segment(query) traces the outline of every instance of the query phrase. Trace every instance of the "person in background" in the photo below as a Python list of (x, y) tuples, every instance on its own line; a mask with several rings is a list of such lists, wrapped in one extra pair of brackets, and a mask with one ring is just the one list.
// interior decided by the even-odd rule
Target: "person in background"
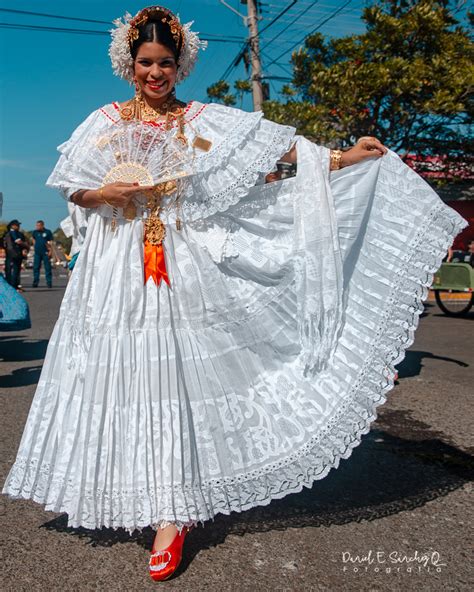
[(474, 267), (474, 239), (470, 239), (467, 244), (467, 250), (453, 250), (452, 248), (448, 249), (448, 253), (447, 257), (446, 262), (457, 263), (467, 263)]
[(5, 274), (7, 282), (17, 290), (22, 292), (22, 287), (20, 282), (21, 266), (24, 257), (24, 253), (28, 251), (28, 244), (25, 236), (20, 230), (21, 223), (15, 218), (7, 226), (7, 232), (4, 239), (6, 255), (5, 264)]
[(469, 263), (473, 268), (474, 266), (474, 239), (471, 239), (468, 244), (468, 249), (467, 256), (465, 260), (465, 262)]
[[(0, 273), (0, 331), (17, 331), (31, 328), (31, 322), (28, 304), (24, 297), (15, 290), (6, 280), (3, 274)], [(2, 247), (6, 249), (6, 240), (9, 228), (0, 241)], [(3, 201), (3, 195), (0, 191), (0, 216), (2, 215)], [(6, 262), (5, 264), (5, 272), (7, 269)]]
[(41, 264), (43, 263), (44, 265), (46, 280), (48, 288), (52, 288), (52, 274), (50, 258), (51, 246), (53, 240), (53, 236), (50, 230), (45, 228), (43, 219), (36, 222), (36, 228), (32, 234), (34, 249), (33, 286), (35, 289), (39, 284)]

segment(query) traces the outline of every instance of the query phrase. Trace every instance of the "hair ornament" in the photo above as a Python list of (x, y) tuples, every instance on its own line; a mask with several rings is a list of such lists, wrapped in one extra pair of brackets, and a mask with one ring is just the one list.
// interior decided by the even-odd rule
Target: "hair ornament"
[(139, 28), (145, 24), (151, 17), (161, 16), (161, 21), (168, 24), (175, 43), (179, 50), (178, 66), (176, 82), (182, 82), (191, 72), (197, 60), (199, 49), (207, 48), (207, 42), (200, 40), (198, 34), (190, 29), (194, 21), (185, 24), (181, 24), (179, 17), (166, 8), (159, 6), (153, 6), (142, 9), (134, 17), (128, 11), (124, 16), (113, 21), (115, 28), (111, 30), (112, 40), (109, 49), (109, 53), (114, 74), (126, 80), (131, 84), (133, 83), (133, 60), (131, 54), (131, 48), (134, 42), (139, 36)]

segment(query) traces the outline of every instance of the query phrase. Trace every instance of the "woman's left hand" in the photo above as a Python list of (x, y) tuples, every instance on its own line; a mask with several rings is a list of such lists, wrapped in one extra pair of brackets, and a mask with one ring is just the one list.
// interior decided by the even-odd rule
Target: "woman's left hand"
[(356, 145), (346, 151), (343, 151), (341, 159), (341, 166), (343, 167), (355, 164), (367, 158), (374, 157), (380, 157), (387, 153), (388, 149), (376, 138), (367, 136), (359, 139)]

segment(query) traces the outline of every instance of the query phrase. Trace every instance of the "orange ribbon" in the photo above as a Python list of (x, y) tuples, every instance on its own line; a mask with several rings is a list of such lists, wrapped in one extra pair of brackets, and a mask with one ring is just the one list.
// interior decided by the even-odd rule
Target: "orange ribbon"
[(166, 268), (164, 250), (162, 244), (158, 245), (153, 245), (147, 240), (145, 240), (144, 247), (144, 259), (145, 285), (150, 277), (153, 277), (156, 284), (160, 285), (162, 278), (171, 287)]

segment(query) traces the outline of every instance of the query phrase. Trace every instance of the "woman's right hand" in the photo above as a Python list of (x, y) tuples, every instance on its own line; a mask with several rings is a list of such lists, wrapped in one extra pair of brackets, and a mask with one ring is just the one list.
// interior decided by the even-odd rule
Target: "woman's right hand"
[(97, 189), (99, 197), (104, 204), (120, 208), (123, 208), (127, 206), (134, 196), (145, 191), (153, 188), (153, 186), (141, 186), (137, 183), (114, 182), (114, 183), (107, 184), (98, 190)]

